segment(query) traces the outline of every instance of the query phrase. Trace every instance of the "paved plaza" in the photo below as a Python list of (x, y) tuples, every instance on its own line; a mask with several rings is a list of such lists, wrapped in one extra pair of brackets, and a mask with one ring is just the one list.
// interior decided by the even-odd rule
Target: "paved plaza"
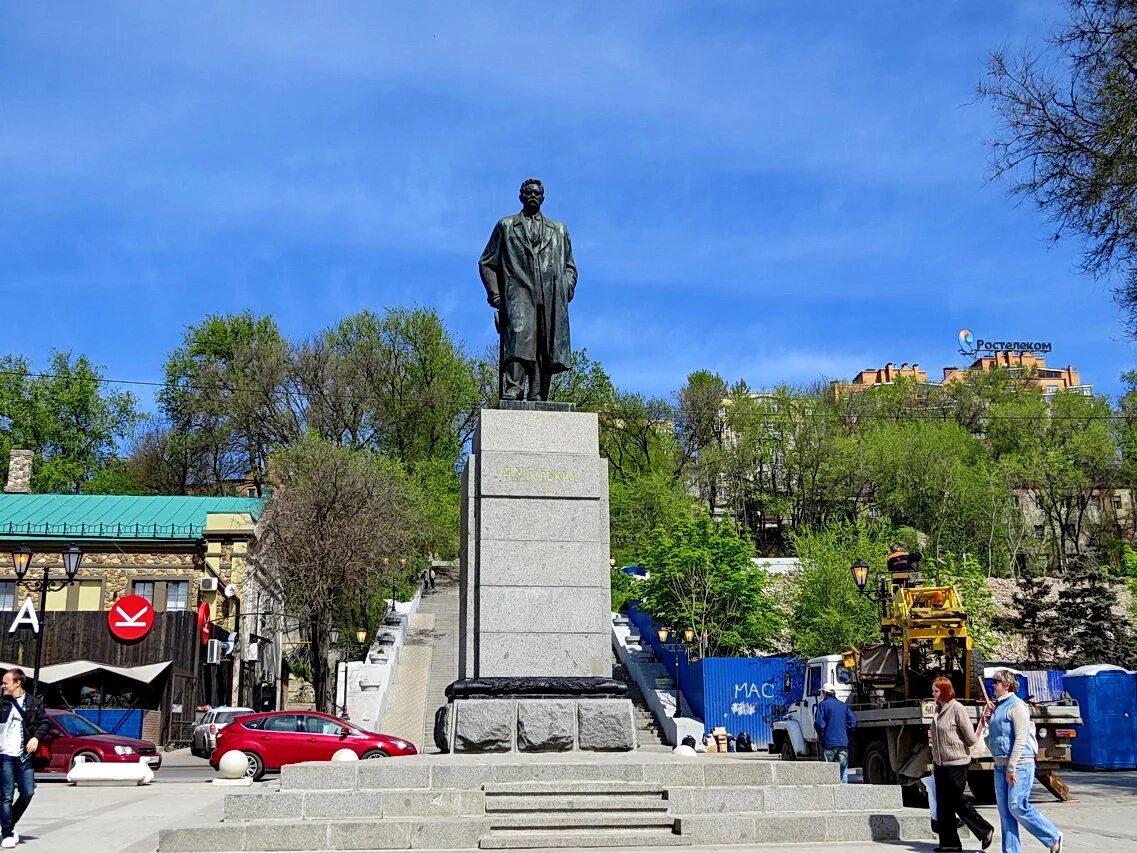
[[(19, 850), (95, 853), (150, 853), (157, 850), (159, 829), (221, 820), (225, 790), (207, 784), (213, 773), (204, 762), (184, 754), (172, 753), (154, 785), (144, 788), (74, 788), (60, 778), (40, 782), (35, 801), (20, 827), (25, 840)], [(1067, 848), (1072, 853), (1120, 853), (1137, 850), (1137, 826), (1132, 819), (1132, 808), (1137, 799), (1137, 772), (1066, 774), (1077, 800), (1059, 804), (1040, 788), (1035, 789), (1035, 800), (1065, 833)], [(935, 845), (929, 842), (840, 844), (842, 853), (868, 853), (872, 851), (911, 851), (929, 853)], [(690, 848), (705, 851), (722, 849), (734, 853), (749, 850), (771, 853), (814, 850), (817, 844), (766, 846), (762, 845)], [(268, 792), (278, 787), (274, 776), (259, 785)], [(997, 825), (995, 807), (983, 807), (981, 811)], [(651, 853), (655, 848), (627, 848), (628, 853)], [(1025, 851), (1036, 848), (1032, 839), (1024, 843)], [(978, 850), (977, 843), (964, 848)], [(997, 841), (992, 850), (1000, 849)]]

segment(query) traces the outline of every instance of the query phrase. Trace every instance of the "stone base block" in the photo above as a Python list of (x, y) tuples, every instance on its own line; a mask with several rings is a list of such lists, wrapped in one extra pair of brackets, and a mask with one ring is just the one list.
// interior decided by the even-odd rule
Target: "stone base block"
[(637, 747), (634, 711), (631, 700), (616, 698), (543, 699), (497, 698), (489, 699), (459, 698), (440, 709), (436, 718), (435, 739), (437, 747), (455, 753), (610, 751), (631, 751)]

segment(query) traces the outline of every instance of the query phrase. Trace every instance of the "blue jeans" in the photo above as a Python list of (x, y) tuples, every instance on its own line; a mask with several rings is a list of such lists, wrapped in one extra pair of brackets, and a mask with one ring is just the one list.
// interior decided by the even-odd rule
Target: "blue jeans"
[[(18, 757), (0, 756), (0, 838), (12, 835), (15, 826), (28, 807), (35, 791), (34, 770), (34, 762), (30, 756), (26, 761)], [(13, 807), (14, 792), (18, 786), (19, 798)]]
[(1018, 764), (1015, 770), (1016, 780), (1013, 786), (1008, 784), (1006, 766), (995, 766), (995, 790), (1000, 819), (1003, 853), (1019, 853), (1022, 849), (1019, 837), (1019, 825), (1023, 826), (1047, 848), (1052, 847), (1059, 840), (1060, 834), (1056, 827), (1028, 801), (1035, 778), (1035, 766), (1032, 761)]
[(848, 762), (849, 754), (847, 748), (822, 748), (822, 755), (823, 761), (827, 763), (839, 763), (841, 783), (848, 783)]

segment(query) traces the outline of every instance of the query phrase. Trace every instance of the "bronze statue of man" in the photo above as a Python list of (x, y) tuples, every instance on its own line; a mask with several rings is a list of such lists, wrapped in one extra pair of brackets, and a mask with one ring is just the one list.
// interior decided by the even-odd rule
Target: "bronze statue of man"
[(501, 219), (495, 227), (479, 260), (479, 271), (491, 306), (497, 309), (496, 324), (500, 337), (501, 399), (547, 401), (553, 375), (569, 369), (571, 354), (568, 307), (576, 289), (577, 273), (568, 232), (564, 224), (544, 217), (541, 212), (544, 195), (542, 181), (530, 177), (520, 188), (521, 212)]

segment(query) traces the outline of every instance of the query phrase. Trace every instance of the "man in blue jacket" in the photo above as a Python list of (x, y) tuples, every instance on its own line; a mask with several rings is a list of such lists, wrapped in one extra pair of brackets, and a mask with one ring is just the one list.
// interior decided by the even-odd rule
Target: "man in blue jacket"
[(815, 726), (822, 761), (839, 764), (841, 781), (847, 784), (848, 778), (849, 738), (848, 732), (856, 728), (857, 720), (847, 705), (836, 696), (837, 688), (830, 681), (822, 686), (824, 698), (818, 705), (815, 714)]

